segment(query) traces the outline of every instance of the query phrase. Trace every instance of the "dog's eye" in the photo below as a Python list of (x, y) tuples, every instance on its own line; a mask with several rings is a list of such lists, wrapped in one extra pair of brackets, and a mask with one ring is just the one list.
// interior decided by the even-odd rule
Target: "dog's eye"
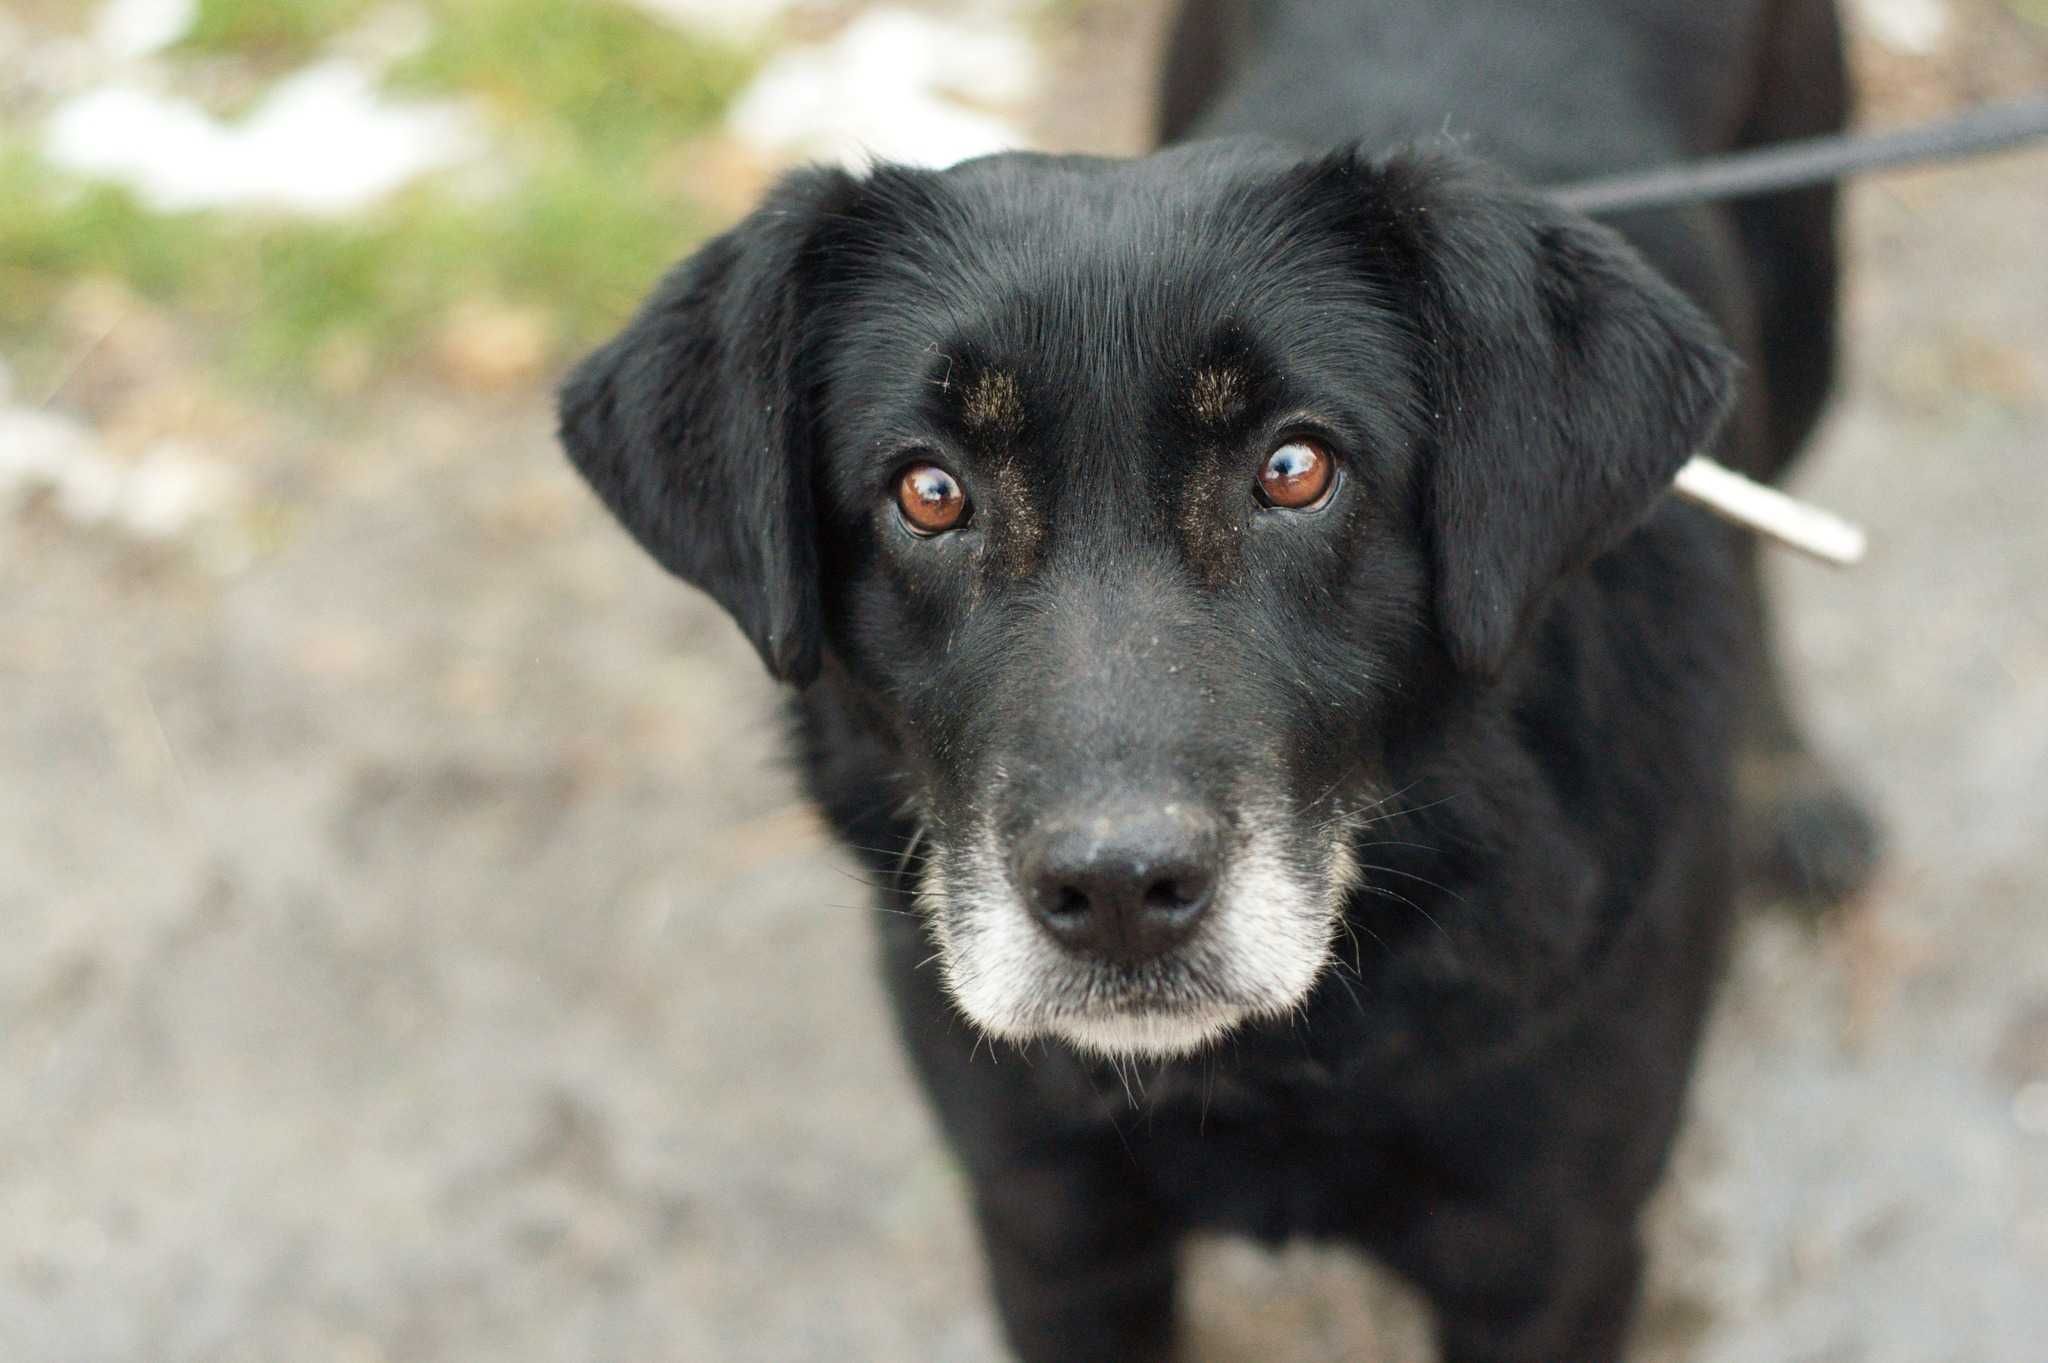
[(899, 512), (909, 528), (921, 535), (935, 535), (958, 528), (965, 523), (970, 508), (964, 489), (947, 470), (933, 463), (916, 463), (906, 468), (898, 477), (896, 495)]
[(1335, 484), (1335, 462), (1331, 455), (1319, 446), (1303, 441), (1290, 441), (1273, 450), (1260, 470), (1257, 495), (1269, 507), (1292, 510), (1316, 510), (1327, 501)]

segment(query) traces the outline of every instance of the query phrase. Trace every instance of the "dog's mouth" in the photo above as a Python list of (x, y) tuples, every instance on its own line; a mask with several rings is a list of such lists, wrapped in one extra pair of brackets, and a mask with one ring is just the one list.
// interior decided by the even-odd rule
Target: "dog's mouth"
[(1254, 1014), (1255, 1009), (1218, 1004), (1201, 1007), (1157, 1006), (1135, 1001), (1101, 1010), (1055, 1015), (1047, 1019), (1043, 1030), (1081, 1051), (1113, 1059), (1131, 1056), (1170, 1057), (1197, 1053)]
[(1248, 1019), (1281, 1013), (1298, 1001), (1291, 990), (1270, 996), (1224, 987), (1232, 972), (1198, 950), (1187, 959), (1155, 963), (1140, 979), (1111, 975), (1094, 963), (1068, 960), (1046, 962), (1031, 993), (1004, 1000), (1001, 989), (972, 981), (973, 962), (947, 963), (947, 977), (955, 995), (972, 1020), (994, 1035), (1018, 1041), (1044, 1036), (1056, 1038), (1083, 1052), (1113, 1058), (1133, 1056), (1170, 1057), (1195, 1053)]
[(1011, 873), (1012, 860), (988, 826), (958, 844), (934, 847), (923, 877), (919, 900), (938, 949), (936, 959), (949, 992), (967, 1018), (993, 1037), (1018, 1043), (1052, 1037), (1087, 1053), (1111, 1057), (1176, 1057), (1197, 1052), (1248, 1020), (1281, 1016), (1302, 1005), (1331, 957), (1331, 945), (1353, 877), (1347, 845), (1334, 844), (1317, 856), (1292, 855), (1252, 828), (1224, 863), (1200, 925), (1144, 959), (1107, 959), (1097, 950), (1078, 950), (1036, 915)]

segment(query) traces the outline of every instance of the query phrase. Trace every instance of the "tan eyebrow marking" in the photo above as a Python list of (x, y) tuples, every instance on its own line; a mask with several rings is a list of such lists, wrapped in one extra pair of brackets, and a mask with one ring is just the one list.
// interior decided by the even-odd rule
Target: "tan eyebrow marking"
[(1021, 470), (1013, 457), (998, 464), (995, 475), (995, 498), (1003, 513), (994, 540), (997, 559), (1004, 571), (1015, 577), (1027, 576), (1036, 564), (1045, 535), (1045, 523)]
[(1222, 425), (1239, 415), (1245, 405), (1247, 385), (1244, 374), (1237, 368), (1202, 368), (1195, 373), (1190, 393), (1190, 402), (1197, 419), (1211, 426)]
[(988, 370), (976, 377), (966, 394), (962, 411), (964, 420), (969, 429), (982, 433), (1014, 434), (1022, 427), (1023, 413), (1020, 388), (1014, 375), (1004, 371)]
[(1242, 566), (1242, 517), (1230, 513), (1228, 500), (1229, 488), (1223, 465), (1213, 457), (1204, 457), (1185, 478), (1176, 522), (1187, 557), (1205, 585), (1215, 590), (1230, 582)]

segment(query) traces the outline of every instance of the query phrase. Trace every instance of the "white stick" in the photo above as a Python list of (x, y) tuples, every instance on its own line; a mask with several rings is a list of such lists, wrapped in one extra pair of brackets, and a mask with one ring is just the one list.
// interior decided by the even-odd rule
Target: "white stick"
[(1726, 519), (1766, 535), (1815, 558), (1837, 566), (1851, 566), (1863, 559), (1867, 536), (1859, 526), (1739, 474), (1706, 457), (1695, 454), (1679, 472), (1674, 483), (1675, 492)]

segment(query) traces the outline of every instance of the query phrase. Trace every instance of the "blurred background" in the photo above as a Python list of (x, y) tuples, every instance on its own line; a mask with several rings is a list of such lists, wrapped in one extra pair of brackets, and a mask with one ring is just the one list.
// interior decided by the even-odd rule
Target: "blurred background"
[[(407, 1363), (411, 1360), (995, 1360), (962, 1194), (895, 1053), (868, 961), (865, 887), (826, 845), (779, 764), (773, 693), (734, 630), (704, 601), (665, 578), (605, 520), (553, 447), (547, 389), (566, 361), (621, 322), (655, 275), (795, 158), (882, 155), (938, 163), (1008, 144), (1140, 150), (1163, 11), (1157, 0), (1003, 0), (939, 7), (699, 0), (0, 0), (0, 1361)], [(1659, 1204), (1645, 1358), (1754, 1363), (2040, 1363), (2048, 1327), (2048, 299), (2048, 162), (2037, 152), (1860, 184), (1849, 196), (1848, 361), (1837, 406), (1801, 489), (1872, 528), (1872, 561), (1848, 575), (1776, 560), (1791, 651), (1818, 737), (1884, 805), (1893, 853), (1873, 892), (1817, 924), (1758, 905), (1746, 929), (1673, 1185)], [(1403, 1294), (1340, 1254), (1212, 1245), (1195, 1256), (1196, 1357), (1283, 1363), (1426, 1357)], [(1886, 125), (2048, 85), (2044, 0), (1849, 0), (1865, 120)]]

